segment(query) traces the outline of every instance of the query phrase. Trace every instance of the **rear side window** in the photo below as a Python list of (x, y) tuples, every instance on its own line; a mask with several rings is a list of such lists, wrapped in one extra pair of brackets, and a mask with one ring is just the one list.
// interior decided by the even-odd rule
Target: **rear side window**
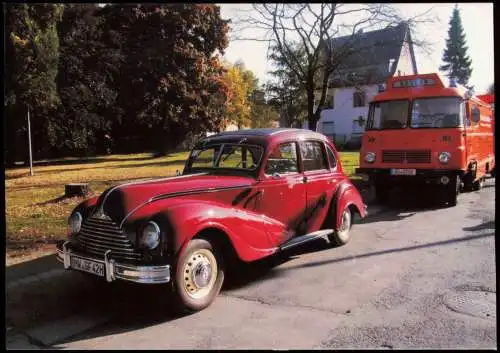
[(328, 145), (324, 146), (326, 147), (328, 158), (330, 166), (331, 170), (332, 169), (336, 168), (337, 162), (334, 154), (330, 147)]
[(298, 171), (297, 162), (297, 158), (296, 143), (286, 143), (278, 146), (273, 149), (268, 158), (265, 173), (271, 175), (275, 173), (282, 174), (289, 173), (293, 173)]
[(322, 143), (317, 141), (307, 141), (302, 143), (301, 148), (301, 155), (304, 167), (304, 171), (310, 171), (317, 170), (328, 169), (328, 167), (322, 145)]

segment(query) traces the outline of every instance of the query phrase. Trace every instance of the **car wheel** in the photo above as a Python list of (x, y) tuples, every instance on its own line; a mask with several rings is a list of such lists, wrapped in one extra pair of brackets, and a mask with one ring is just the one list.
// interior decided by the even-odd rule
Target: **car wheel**
[(338, 229), (328, 236), (330, 242), (337, 246), (345, 245), (350, 239), (350, 232), (352, 225), (352, 215), (348, 206), (342, 211), (341, 223)]
[(484, 180), (481, 176), (481, 178), (479, 178), (472, 183), (472, 190), (474, 191), (478, 191), (482, 189)]
[(224, 280), (224, 266), (221, 255), (217, 251), (210, 242), (204, 239), (195, 239), (190, 241), (177, 262), (174, 284), (175, 295), (178, 306), (181, 311), (194, 312), (201, 310), (209, 306), (213, 301), (220, 291)]

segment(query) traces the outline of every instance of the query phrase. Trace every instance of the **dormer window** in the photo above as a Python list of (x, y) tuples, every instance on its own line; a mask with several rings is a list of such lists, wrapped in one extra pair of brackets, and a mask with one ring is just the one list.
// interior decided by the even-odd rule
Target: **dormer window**
[(364, 90), (360, 89), (356, 89), (354, 93), (353, 94), (353, 107), (365, 107), (366, 105), (366, 94)]

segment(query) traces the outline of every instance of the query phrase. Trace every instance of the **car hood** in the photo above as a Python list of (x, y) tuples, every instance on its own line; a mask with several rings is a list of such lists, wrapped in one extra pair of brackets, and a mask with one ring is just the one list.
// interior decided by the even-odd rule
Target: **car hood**
[(205, 173), (194, 174), (160, 179), (145, 180), (120, 184), (108, 189), (99, 197), (96, 209), (109, 217), (116, 222), (120, 222), (131, 213), (147, 203), (161, 198), (172, 197), (205, 192), (208, 190), (212, 191), (243, 188), (251, 185), (255, 182), (254, 178), (238, 176), (220, 176), (210, 175)]

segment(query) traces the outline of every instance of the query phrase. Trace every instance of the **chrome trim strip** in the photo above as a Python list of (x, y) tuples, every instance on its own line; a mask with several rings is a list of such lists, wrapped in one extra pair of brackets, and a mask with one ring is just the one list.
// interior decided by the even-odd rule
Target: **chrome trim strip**
[[(106, 273), (105, 274), (106, 282), (111, 282), (118, 279), (121, 280), (145, 284), (152, 284), (167, 283), (171, 280), (170, 273), (170, 265), (137, 266), (126, 264), (121, 264), (110, 258), (111, 250), (106, 251), (104, 261), (103, 260), (72, 252), (68, 247), (69, 241), (66, 241), (63, 245), (63, 250), (57, 248), (56, 257), (58, 261), (64, 263), (66, 269), (71, 269), (70, 258), (70, 253), (79, 258), (104, 264)], [(66, 261), (70, 265), (66, 268)]]

